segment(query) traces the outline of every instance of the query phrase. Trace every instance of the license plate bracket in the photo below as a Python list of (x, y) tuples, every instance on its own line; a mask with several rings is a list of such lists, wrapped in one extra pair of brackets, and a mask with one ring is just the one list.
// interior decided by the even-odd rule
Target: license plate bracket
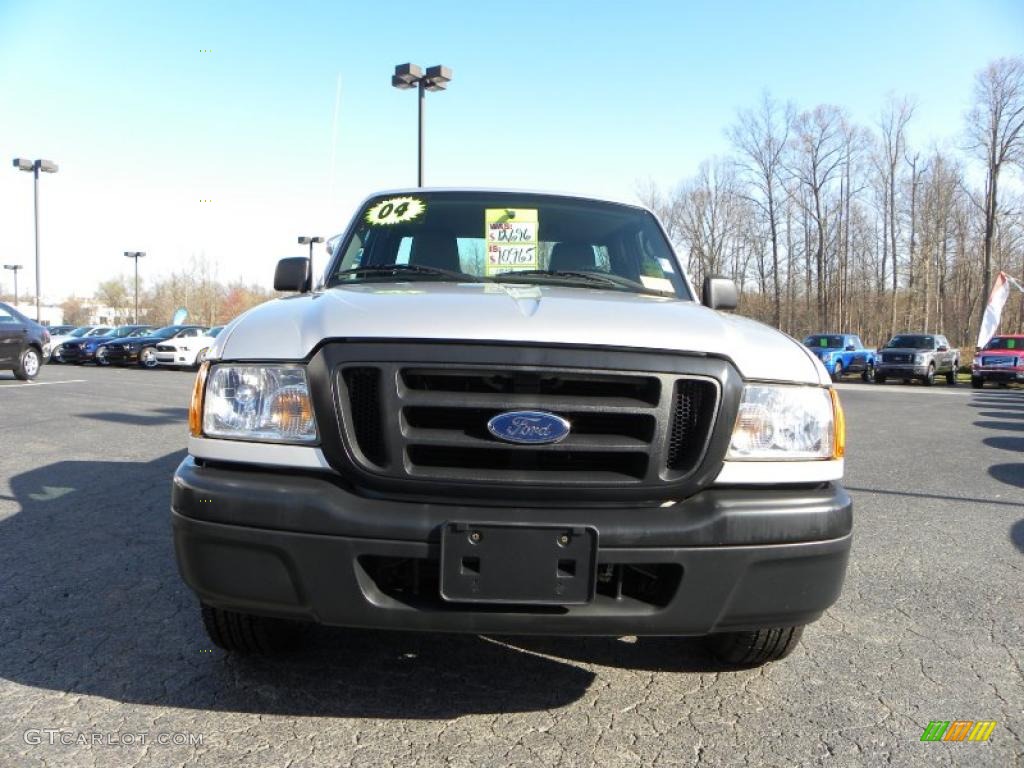
[(585, 604), (593, 599), (596, 581), (598, 533), (595, 528), (584, 526), (539, 526), (459, 522), (447, 522), (442, 529), (440, 589), (441, 598), (451, 602), (544, 605), (564, 605)]

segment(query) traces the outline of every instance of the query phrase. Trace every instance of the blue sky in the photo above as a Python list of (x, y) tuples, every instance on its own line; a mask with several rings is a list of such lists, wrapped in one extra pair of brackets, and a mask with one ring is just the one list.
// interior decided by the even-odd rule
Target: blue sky
[[(0, 260), (24, 262), (23, 284), (32, 283), (31, 179), (8, 165), (14, 155), (53, 158), (62, 170), (42, 180), (43, 296), (89, 295), (98, 280), (130, 270), (123, 250), (146, 250), (143, 275), (163, 274), (204, 253), (220, 276), (269, 283), (276, 258), (298, 253), (296, 234), (333, 234), (344, 228), (355, 204), (373, 190), (415, 184), (415, 96), (388, 85), (395, 63), (446, 64), (455, 71), (449, 91), (427, 95), (427, 184), (560, 189), (630, 199), (642, 179), (670, 185), (693, 173), (701, 159), (729, 151), (723, 130), (765, 90), (802, 108), (830, 102), (847, 108), (858, 122), (873, 123), (888, 93), (911, 95), (918, 103), (910, 137), (921, 146), (958, 140), (975, 73), (994, 57), (1024, 53), (1024, 2), (979, 0), (971, 2), (582, 2), (571, 0), (501, 4), (469, 2), (231, 2), (127, 3), (0, 0), (0, 147), (6, 172), (0, 172)], [(342, 86), (335, 144), (332, 132), (338, 76)]]

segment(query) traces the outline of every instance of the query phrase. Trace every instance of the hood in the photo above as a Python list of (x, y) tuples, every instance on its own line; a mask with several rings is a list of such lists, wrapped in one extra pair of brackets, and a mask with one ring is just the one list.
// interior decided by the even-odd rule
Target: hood
[(122, 345), (142, 343), (157, 343), (170, 340), (164, 337), (144, 336), (139, 337), (126, 337), (111, 339), (104, 342), (107, 346), (114, 345)]
[(979, 350), (975, 353), (975, 357), (997, 357), (1001, 356), (1014, 357), (1024, 357), (1024, 347), (1017, 349), (1010, 349), (1004, 348), (988, 350)]
[(750, 319), (713, 311), (695, 303), (660, 296), (598, 289), (549, 286), (483, 283), (455, 284), (423, 281), (400, 283), (364, 283), (275, 300), (256, 307), (232, 322), (217, 338), (211, 358), (251, 360), (304, 359), (324, 339), (383, 339), (489, 341), (586, 345), (657, 350), (716, 355), (730, 359), (745, 378), (819, 384), (830, 381), (822, 365), (799, 342), (774, 329)]

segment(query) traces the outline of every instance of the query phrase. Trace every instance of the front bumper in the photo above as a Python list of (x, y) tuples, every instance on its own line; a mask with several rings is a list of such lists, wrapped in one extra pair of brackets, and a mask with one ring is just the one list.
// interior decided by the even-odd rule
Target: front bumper
[(919, 365), (902, 363), (882, 363), (880, 362), (875, 364), (875, 375), (910, 378), (917, 377), (923, 377), (927, 374), (929, 366), (926, 364)]
[(96, 349), (90, 350), (79, 347), (73, 347), (69, 348), (64, 345), (61, 349), (60, 359), (64, 362), (74, 363), (89, 362), (95, 359)]
[(982, 379), (986, 381), (1003, 382), (1024, 382), (1024, 370), (1020, 370), (1006, 367), (988, 368), (980, 367), (972, 367), (972, 374), (973, 377)]
[[(727, 488), (706, 490), (675, 506), (565, 507), (553, 508), (451, 505), (383, 500), (356, 495), (325, 475), (288, 474), (248, 467), (202, 465), (188, 456), (174, 474), (172, 516), (177, 561), (183, 578), (205, 603), (223, 608), (342, 626), (437, 631), (587, 635), (702, 635), (719, 631), (803, 624), (814, 620), (839, 597), (852, 540), (852, 503), (843, 488), (830, 484), (809, 488)], [(537, 607), (445, 602), (437, 591), (436, 578), (440, 570), (440, 531), (448, 520), (498, 524), (592, 526), (598, 530), (598, 572), (654, 574), (660, 581), (653, 590), (599, 587), (594, 599), (583, 605)]]
[(139, 358), (139, 351), (128, 351), (124, 347), (116, 346), (114, 347), (107, 347), (106, 354), (106, 359), (108, 362), (122, 364), (120, 363), (138, 362)]

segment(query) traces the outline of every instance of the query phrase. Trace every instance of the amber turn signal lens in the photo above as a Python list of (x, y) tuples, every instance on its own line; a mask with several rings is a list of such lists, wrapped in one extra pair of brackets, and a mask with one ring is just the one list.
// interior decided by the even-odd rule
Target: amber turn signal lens
[(838, 459), (843, 458), (845, 454), (845, 446), (846, 432), (845, 415), (839, 397), (837, 390), (832, 387), (829, 391), (832, 399), (834, 418), (834, 427), (833, 458)]
[(203, 403), (206, 381), (210, 363), (203, 361), (197, 373), (191, 398), (189, 412), (189, 427), (191, 436), (196, 437), (202, 437)]

